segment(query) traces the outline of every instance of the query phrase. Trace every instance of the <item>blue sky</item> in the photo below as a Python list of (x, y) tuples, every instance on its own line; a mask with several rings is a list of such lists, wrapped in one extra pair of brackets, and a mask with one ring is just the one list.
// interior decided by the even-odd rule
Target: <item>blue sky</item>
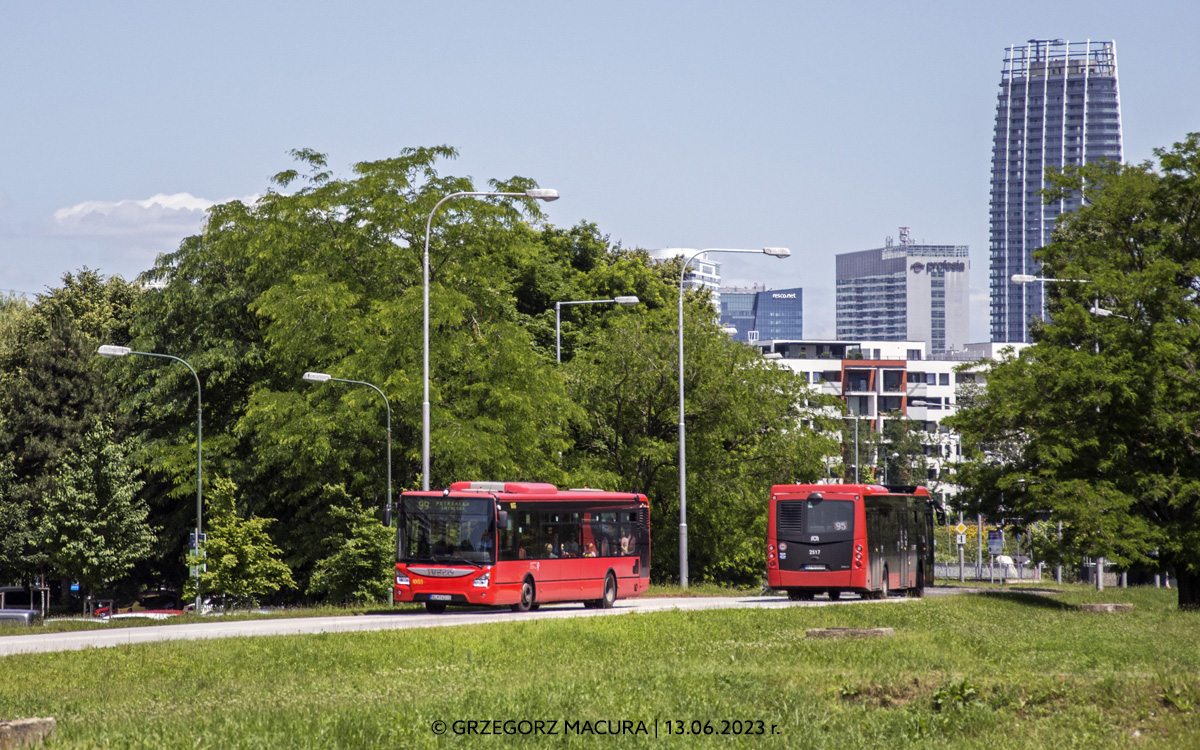
[(39, 292), (82, 265), (131, 278), (200, 227), (208, 204), (262, 193), (271, 175), (291, 166), (288, 150), (306, 146), (326, 153), (340, 176), (355, 162), (390, 157), (406, 146), (450, 144), (462, 153), (445, 171), (485, 180), (524, 174), (560, 191), (563, 199), (547, 206), (551, 221), (564, 227), (586, 219), (628, 247), (787, 247), (791, 259), (724, 256), (725, 282), (805, 288), (805, 335), (833, 336), (834, 255), (881, 245), (906, 225), (917, 242), (970, 245), (972, 256), (972, 341), (987, 340), (987, 205), (992, 121), (1004, 49), (1032, 38), (1116, 40), (1126, 160), (1139, 162), (1199, 127), (1200, 4), (1192, 0), (1161, 2), (790, 2), (418, 3), (416, 2), (0, 3), (0, 289)]

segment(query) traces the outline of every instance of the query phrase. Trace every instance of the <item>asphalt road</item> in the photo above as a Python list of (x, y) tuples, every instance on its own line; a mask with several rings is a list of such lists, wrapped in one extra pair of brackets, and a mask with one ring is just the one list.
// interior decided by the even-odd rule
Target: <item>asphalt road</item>
[[(828, 606), (837, 603), (886, 606), (911, 600), (896, 598), (883, 601), (871, 601), (848, 598), (835, 603), (822, 599), (808, 602), (791, 602), (780, 596), (748, 596), (744, 597), (668, 597), (619, 600), (611, 610), (587, 609), (578, 604), (550, 605), (533, 612), (515, 613), (507, 609), (480, 611), (456, 611), (452, 608), (443, 614), (433, 615), (421, 612), (408, 612), (393, 614), (226, 621), (215, 618), (210, 622), (132, 627), (114, 627), (95, 630), (55, 633), (33, 633), (0, 637), (0, 656), (23, 653), (54, 652), (164, 641), (275, 635), (288, 635), (421, 628), (527, 620), (606, 616), (674, 610), (696, 610), (750, 608), (778, 609), (792, 607)], [(932, 596), (961, 592), (961, 589), (928, 589), (927, 594)]]

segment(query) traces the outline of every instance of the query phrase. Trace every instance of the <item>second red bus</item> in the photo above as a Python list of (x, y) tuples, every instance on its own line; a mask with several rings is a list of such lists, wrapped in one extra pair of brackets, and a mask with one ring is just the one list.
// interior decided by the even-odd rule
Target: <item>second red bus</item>
[(771, 490), (768, 514), (767, 560), (768, 588), (785, 591), (792, 600), (805, 600), (823, 592), (835, 600), (846, 591), (868, 598), (883, 598), (900, 589), (919, 597), (933, 581), (935, 505), (925, 487), (886, 487), (878, 485), (809, 484), (805, 485), (774, 485)]

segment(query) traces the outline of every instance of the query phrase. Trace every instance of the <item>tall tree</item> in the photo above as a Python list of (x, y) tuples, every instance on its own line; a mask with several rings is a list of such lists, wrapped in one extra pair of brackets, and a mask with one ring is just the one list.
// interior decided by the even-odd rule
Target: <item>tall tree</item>
[(52, 489), (45, 503), (39, 525), (39, 535), (51, 569), (76, 581), (90, 594), (102, 590), (130, 572), (135, 563), (150, 554), (154, 534), (147, 521), (149, 510), (138, 492), (143, 484), (136, 478), (137, 471), (131, 464), (132, 440), (117, 441), (111, 428), (98, 418), (86, 435), (78, 451), (67, 456), (55, 474)]
[[(205, 380), (205, 471), (235, 479), (248, 510), (280, 519), (279, 542), (304, 587), (328, 532), (320, 504), (326, 485), (341, 485), (356, 499), (352, 511), (384, 504), (384, 403), (371, 390), (340, 385), (314, 386), (299, 379), (307, 369), (374, 384), (386, 393), (392, 407), (393, 473), (397, 488), (419, 485), (422, 384), (422, 259), (430, 211), (447, 194), (477, 189), (472, 180), (439, 175), (440, 162), (455, 156), (453, 148), (406, 149), (396, 158), (356, 164), (352, 179), (334, 179), (323, 155), (306, 149), (295, 152), (301, 168), (276, 175), (274, 187), (252, 205), (233, 202), (213, 208), (204, 232), (162, 259), (148, 275), (166, 286), (145, 295), (132, 328), (133, 346), (187, 358)], [(561, 481), (556, 457), (568, 448), (563, 414), (571, 410), (560, 376), (535, 343), (514, 295), (522, 270), (538, 261), (541, 214), (532, 200), (461, 198), (445, 203), (434, 218), (430, 237), (432, 485), (444, 485), (464, 477), (514, 477)], [(157, 449), (154, 476), (181, 496), (191, 475), (185, 460), (195, 395), (181, 373), (143, 366), (129, 369), (131, 406), (148, 417), (146, 441)], [(534, 186), (529, 179), (515, 177), (484, 188), (518, 193)], [(181, 530), (187, 519), (177, 510), (172, 526)]]
[(1049, 322), (1033, 329), (1035, 345), (989, 372), (986, 396), (952, 419), (977, 465), (962, 475), (983, 509), (1011, 508), (1027, 518), (1047, 512), (1064, 521), (1064, 539), (1071, 548), (1127, 566), (1139, 565), (1172, 569), (1179, 580), (1178, 599), (1180, 608), (1200, 608), (1200, 332), (1200, 134), (1192, 134), (1172, 148), (1155, 150), (1159, 166), (1103, 163), (1071, 168), (1051, 178), (1056, 188), (1047, 200), (1060, 200), (1070, 192), (1083, 195), (1084, 207), (1060, 220), (1051, 244), (1039, 252), (1043, 275), (1059, 282), (1047, 282)]
[[(689, 572), (692, 579), (756, 584), (763, 575), (762, 541), (766, 532), (766, 493), (772, 483), (815, 480), (825, 474), (825, 457), (836, 453), (837, 442), (828, 436), (833, 425), (823, 414), (824, 402), (795, 376), (762, 360), (754, 349), (732, 341), (718, 329), (708, 295), (694, 295), (685, 320), (685, 423), (687, 431)], [(585, 352), (577, 352), (566, 372), (573, 396), (585, 413), (569, 463), (577, 481), (647, 493), (651, 497), (652, 572), (661, 581), (678, 572), (678, 525), (679, 521), (677, 331), (674, 311), (667, 307), (617, 318)]]
[[(140, 292), (118, 277), (106, 277), (85, 268), (76, 274), (65, 274), (62, 286), (40, 296), (35, 306), (8, 319), (6, 344), (0, 348), (0, 372), (5, 373), (4, 388), (0, 392), (0, 452), (11, 458), (11, 478), (0, 502), (0, 538), (5, 539), (0, 556), (0, 577), (15, 580), (30, 580), (46, 571), (46, 551), (38, 542), (38, 520), (45, 500), (51, 493), (55, 473), (66, 457), (76, 454), (97, 417), (113, 412), (118, 393), (95, 358), (96, 346), (111, 337), (121, 337), (128, 324), (131, 307)], [(119, 419), (113, 425), (119, 439), (124, 437)]]
[[(268, 535), (267, 528), (275, 519), (240, 514), (237, 508), (237, 485), (223, 476), (213, 480), (209, 500), (208, 530), (203, 557), (189, 556), (190, 564), (203, 566), (199, 576), (200, 596), (217, 596), (228, 604), (252, 605), (286, 587), (295, 587), (289, 567), (280, 559), (281, 551)], [(193, 587), (188, 593), (189, 597), (196, 593)]]

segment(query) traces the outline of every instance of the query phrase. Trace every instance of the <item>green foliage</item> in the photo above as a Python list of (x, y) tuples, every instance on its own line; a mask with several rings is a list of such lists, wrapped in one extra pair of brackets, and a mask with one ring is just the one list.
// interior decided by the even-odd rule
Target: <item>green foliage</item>
[[(302, 581), (314, 570), (327, 531), (320, 502), (325, 485), (340, 485), (363, 506), (383, 504), (385, 438), (383, 404), (369, 389), (310, 385), (299, 378), (308, 369), (379, 386), (393, 405), (393, 469), (396, 487), (419, 486), (422, 383), (422, 256), (429, 213), (446, 194), (476, 189), (469, 179), (439, 176), (439, 162), (456, 156), (453, 148), (405, 149), (398, 157), (355, 165), (353, 179), (336, 179), (326, 168), (325, 156), (307, 148), (294, 153), (302, 168), (278, 174), (276, 182), (293, 190), (287, 195), (271, 190), (251, 206), (236, 202), (214, 207), (204, 232), (161, 259), (147, 277), (166, 283), (164, 289), (146, 295), (132, 326), (133, 345), (185, 357), (203, 375), (206, 398), (205, 454), (209, 472), (228, 476), (247, 491), (251, 511), (280, 519), (279, 542)], [(437, 487), (465, 477), (529, 478), (562, 481), (556, 458), (569, 448), (565, 435), (572, 412), (560, 376), (537, 346), (514, 294), (531, 267), (542, 263), (537, 229), (542, 215), (532, 200), (459, 198), (440, 207), (430, 239), (432, 482)], [(190, 474), (184, 456), (192, 423), (187, 384), (177, 372), (130, 370), (131, 407), (153, 418), (145, 421), (155, 478), (181, 496)], [(534, 185), (525, 178), (490, 183), (491, 189), (519, 192)], [(187, 517), (176, 512), (173, 526), (186, 529)]]
[[(1063, 522), (1066, 548), (1111, 560), (1120, 567), (1172, 568), (1178, 578), (1180, 607), (1200, 607), (1200, 294), (1200, 238), (1195, 221), (1200, 212), (1200, 134), (1192, 134), (1169, 150), (1157, 149), (1158, 165), (1092, 164), (1052, 176), (1051, 201), (1082, 193), (1085, 206), (1060, 220), (1051, 244), (1039, 251), (1043, 276), (1088, 281), (1047, 283), (1049, 321), (1033, 330), (1035, 345), (991, 369), (986, 396), (952, 420), (973, 460), (960, 475), (983, 511), (1000, 510), (1031, 518), (1047, 512)], [(1103, 316), (1089, 311), (1097, 305), (1116, 314)]]
[[(207, 497), (208, 516), (206, 521), (207, 537), (203, 556), (189, 556), (189, 566), (202, 565), (205, 569), (199, 575), (200, 596), (218, 596), (226, 601), (244, 605), (256, 604), (260, 598), (271, 595), (282, 588), (295, 586), (289, 567), (277, 558), (282, 552), (271, 540), (265, 528), (275, 519), (254, 517), (240, 518), (235, 509), (237, 486), (226, 478), (218, 477), (213, 482)], [(184, 595), (189, 598), (195, 594), (193, 589)]]
[(341, 487), (327, 487), (327, 496), (339, 495), (343, 505), (330, 505), (327, 515), (328, 534), (324, 544), (327, 553), (316, 565), (307, 590), (310, 595), (323, 595), (330, 601), (342, 603), (377, 602), (389, 600), (395, 556), (394, 530), (382, 525), (371, 511), (347, 507), (352, 501)]
[(925, 452), (926, 438), (922, 423), (902, 417), (899, 413), (894, 413), (884, 422), (881, 463), (886, 466), (886, 474), (888, 482), (893, 485), (926, 485), (929, 465)]
[(935, 712), (942, 712), (948, 710), (960, 710), (981, 699), (978, 686), (964, 679), (957, 682), (953, 682), (934, 691), (932, 698), (932, 706)]
[[(64, 275), (63, 286), (40, 297), (33, 307), (25, 309), (18, 303), (4, 305), (0, 364), (0, 453), (11, 458), (9, 478), (0, 492), (0, 578), (9, 581), (29, 580), (46, 569), (47, 551), (40, 542), (38, 527), (46, 498), (50, 496), (56, 472), (66, 459), (77, 454), (97, 417), (112, 413), (118, 396), (94, 354), (97, 345), (123, 332), (128, 323), (131, 307), (139, 292), (120, 278), (106, 278), (85, 268), (77, 274)], [(111, 423), (118, 441), (124, 437), (122, 423), (117, 419)]]
[(135, 563), (150, 554), (154, 534), (147, 520), (149, 509), (137, 493), (143, 485), (130, 461), (134, 440), (116, 441), (113, 429), (97, 419), (76, 453), (67, 456), (55, 474), (52, 491), (46, 499), (38, 533), (51, 569), (79, 582), (88, 593), (101, 590), (130, 571)]
[[(837, 445), (820, 430), (828, 427), (819, 415), (817, 396), (789, 372), (764, 362), (753, 349), (732, 341), (717, 329), (707, 297), (701, 297), (685, 322), (685, 386), (688, 478), (689, 578), (744, 584), (760, 581), (765, 567), (760, 544), (765, 535), (766, 493), (772, 483), (822, 477), (825, 458)], [(669, 307), (616, 318), (565, 369), (573, 400), (585, 411), (568, 465), (579, 483), (645, 492), (651, 497), (652, 575), (660, 581), (678, 572), (678, 453), (677, 324)]]

